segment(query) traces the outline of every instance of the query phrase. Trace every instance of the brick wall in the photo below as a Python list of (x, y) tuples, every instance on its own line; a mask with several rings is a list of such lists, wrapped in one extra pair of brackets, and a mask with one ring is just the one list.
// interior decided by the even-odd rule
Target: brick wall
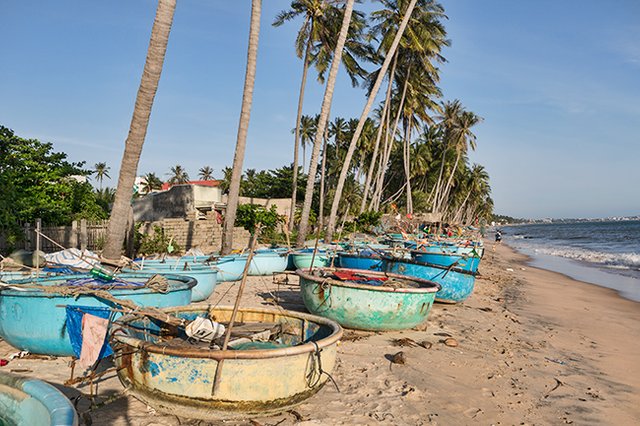
[[(174, 238), (174, 242), (178, 244), (185, 251), (191, 248), (198, 248), (205, 253), (219, 252), (221, 248), (222, 238), (222, 226), (209, 214), (206, 220), (189, 220), (178, 218), (169, 218), (156, 222), (145, 222), (140, 229), (141, 232), (152, 234), (154, 225), (159, 226), (164, 229), (165, 234)], [(242, 249), (247, 247), (249, 243), (250, 235), (243, 227), (234, 228), (233, 249)]]

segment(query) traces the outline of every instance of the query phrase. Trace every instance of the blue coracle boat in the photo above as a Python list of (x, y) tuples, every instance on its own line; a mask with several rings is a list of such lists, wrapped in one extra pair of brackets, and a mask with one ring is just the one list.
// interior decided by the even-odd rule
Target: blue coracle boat
[(447, 268), (452, 266), (461, 269), (476, 273), (480, 263), (481, 257), (467, 254), (457, 254), (442, 252), (425, 252), (418, 250), (411, 250), (411, 258), (419, 262), (447, 267)]
[[(196, 280), (196, 284), (192, 289), (192, 302), (199, 302), (207, 300), (213, 293), (217, 284), (218, 269), (204, 264), (184, 262), (176, 265), (175, 263), (153, 264), (145, 264), (139, 272), (164, 275), (166, 274), (192, 277)], [(132, 268), (129, 272), (136, 272)]]
[(442, 266), (425, 264), (414, 260), (402, 259), (384, 258), (384, 271), (402, 275), (415, 277), (435, 282), (441, 285), (441, 289), (436, 295), (436, 301), (450, 303), (456, 303), (464, 301), (472, 294), (475, 280), (475, 273), (452, 267), (448, 268)]
[(375, 271), (382, 271), (384, 266), (384, 261), (379, 255), (371, 251), (365, 251), (358, 253), (353, 253), (341, 252), (337, 253), (338, 259), (337, 265), (341, 268)]
[(78, 426), (78, 418), (74, 406), (65, 395), (53, 386), (40, 380), (20, 377), (3, 372), (0, 376), (0, 425), (31, 425), (54, 426)]
[[(74, 352), (66, 328), (66, 306), (114, 307), (113, 303), (91, 295), (75, 295), (70, 291), (74, 288), (66, 282), (89, 277), (86, 275), (75, 275), (46, 278), (33, 282), (29, 280), (11, 283), (11, 288), (1, 288), (0, 293), (0, 337), (15, 348), (33, 353), (60, 356), (73, 356)], [(165, 275), (169, 285), (166, 293), (158, 292), (150, 288), (129, 286), (117, 287), (107, 290), (113, 297), (130, 300), (141, 306), (170, 307), (188, 305), (191, 301), (191, 288), (195, 286), (195, 279), (189, 277), (173, 275)], [(134, 282), (146, 282), (153, 274), (119, 274), (118, 278)], [(28, 288), (29, 285), (52, 287), (46, 291), (36, 288)]]

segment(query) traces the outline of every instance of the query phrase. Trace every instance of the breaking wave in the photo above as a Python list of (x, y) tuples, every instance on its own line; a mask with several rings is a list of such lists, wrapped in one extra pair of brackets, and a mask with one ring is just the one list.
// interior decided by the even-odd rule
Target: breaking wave
[(617, 269), (631, 269), (640, 270), (640, 253), (607, 253), (584, 249), (567, 248), (559, 247), (538, 247), (534, 249), (538, 253), (554, 256), (562, 257), (585, 262), (593, 263)]

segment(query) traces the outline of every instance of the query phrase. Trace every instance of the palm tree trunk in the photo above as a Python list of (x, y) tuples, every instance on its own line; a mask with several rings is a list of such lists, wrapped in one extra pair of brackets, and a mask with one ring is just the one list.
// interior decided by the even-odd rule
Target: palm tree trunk
[(417, 0), (411, 0), (405, 12), (403, 19), (387, 54), (372, 90), (370, 94), (350, 143), (340, 175), (333, 201), (326, 232), (325, 239), (330, 241), (335, 230), (337, 213), (345, 181), (349, 170), (352, 157), (366, 120), (387, 70), (395, 54), (396, 49), (405, 30), (414, 8), (416, 4)]
[(369, 188), (372, 179), (375, 166), (375, 162), (377, 158), (382, 134), (384, 127), (385, 118), (388, 113), (393, 83), (393, 79), (397, 62), (397, 55), (395, 55), (390, 74), (389, 83), (386, 95), (385, 100), (376, 138), (373, 155), (367, 174), (359, 214), (363, 213), (364, 211), (368, 196)]
[(457, 167), (461, 155), (461, 151), (458, 151), (454, 165), (443, 191), (441, 197), (437, 203), (437, 211), (440, 211), (442, 209), (443, 205), (448, 198), (449, 192), (453, 178), (456, 172)]
[(474, 189), (470, 189), (464, 200), (461, 204), (459, 208), (456, 212), (454, 216), (454, 219), (456, 219), (460, 216), (461, 216), (465, 206), (473, 190)]
[(151, 35), (145, 64), (138, 92), (120, 169), (117, 189), (107, 231), (107, 237), (103, 253), (104, 258), (110, 260), (119, 260), (120, 258), (127, 228), (127, 222), (128, 212), (131, 201), (133, 187), (140, 157), (145, 139), (152, 107), (161, 74), (176, 5), (176, 0), (159, 0)]
[(303, 68), (301, 84), (299, 93), (299, 97), (296, 120), (294, 143), (294, 157), (293, 164), (292, 187), (292, 197), (290, 209), (290, 214), (288, 227), (290, 232), (293, 228), (294, 218), (295, 214), (297, 197), (298, 160), (299, 152), (300, 130), (300, 124), (302, 115), (304, 98), (307, 77), (310, 58), (310, 49), (312, 41), (313, 25), (313, 21), (306, 47), (303, 62)]
[(393, 144), (395, 140), (395, 136), (398, 129), (400, 119), (404, 105), (406, 97), (406, 93), (408, 88), (408, 80), (405, 80), (402, 93), (400, 102), (394, 123), (394, 128), (390, 135), (391, 139), (388, 145), (388, 149), (386, 153), (385, 159), (384, 166), (381, 173), (379, 182), (378, 193), (376, 197), (376, 203), (375, 210), (379, 209), (384, 187), (384, 180), (386, 173), (386, 167), (389, 162), (390, 157), (392, 152)]
[(304, 244), (308, 230), (308, 225), (317, 169), (319, 152), (321, 147), (333, 94), (339, 66), (341, 61), (343, 50), (347, 35), (353, 9), (354, 0), (347, 0), (344, 13), (341, 29), (336, 46), (324, 96), (318, 125), (314, 139), (313, 149), (310, 164), (304, 202), (301, 217), (297, 239), (297, 246), (302, 247)]
[(411, 134), (412, 120), (410, 116), (405, 130), (404, 151), (404, 163), (406, 183), (406, 195), (407, 213), (412, 215), (413, 211), (411, 185), (410, 162), (410, 146)]
[[(432, 208), (432, 212), (436, 212), (436, 205), (440, 195), (441, 185), (442, 178), (444, 169), (446, 156), (448, 146), (448, 142), (449, 141), (445, 140), (441, 161), (441, 164), (438, 179), (434, 188), (435, 190), (430, 196), (429, 202), (433, 201)], [(431, 196), (433, 196), (433, 200), (431, 200)]]
[(233, 232), (237, 209), (244, 156), (246, 145), (246, 140), (250, 118), (255, 78), (260, 27), (261, 5), (261, 0), (252, 0), (249, 40), (245, 81), (243, 91), (243, 97), (235, 152), (224, 224), (221, 253), (226, 254), (231, 252), (233, 244)]
[[(388, 156), (389, 148), (389, 138), (391, 114), (390, 93), (388, 93), (389, 97), (385, 102), (388, 100), (389, 103), (385, 123), (385, 135), (383, 155), (381, 155), (373, 193), (371, 199), (369, 206), (369, 210), (373, 211), (377, 211), (379, 206), (380, 198), (377, 194), (381, 194), (383, 184), (384, 176), (388, 162), (389, 154)], [(388, 79), (393, 82), (395, 75), (392, 73)]]
[[(319, 197), (318, 231), (321, 231), (324, 227), (324, 208), (325, 186), (326, 169), (327, 151), (327, 144), (329, 137), (328, 131), (330, 130), (326, 125), (323, 138), (323, 152), (321, 166), (320, 192)], [(327, 120), (329, 119), (330, 115), (330, 107), (327, 116)]]

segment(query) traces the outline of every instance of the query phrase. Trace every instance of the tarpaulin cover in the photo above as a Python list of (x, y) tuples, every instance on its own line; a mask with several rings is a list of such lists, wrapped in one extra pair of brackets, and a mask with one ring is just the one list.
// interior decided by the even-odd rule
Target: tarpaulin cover
[(353, 272), (355, 271), (336, 271), (332, 273), (334, 277), (342, 281), (348, 281), (357, 283), (361, 284), (374, 285), (378, 286), (383, 284), (384, 282), (388, 280), (388, 277), (368, 276), (364, 274)]
[[(109, 318), (112, 312), (111, 312), (110, 308), (103, 307), (77, 306), (66, 306), (66, 326), (68, 335), (76, 358), (80, 358), (83, 340), (82, 337), (82, 320), (85, 313), (93, 315), (102, 318)], [(113, 351), (109, 344), (107, 339), (105, 337), (105, 341), (100, 352), (99, 359), (101, 359), (113, 354)]]

